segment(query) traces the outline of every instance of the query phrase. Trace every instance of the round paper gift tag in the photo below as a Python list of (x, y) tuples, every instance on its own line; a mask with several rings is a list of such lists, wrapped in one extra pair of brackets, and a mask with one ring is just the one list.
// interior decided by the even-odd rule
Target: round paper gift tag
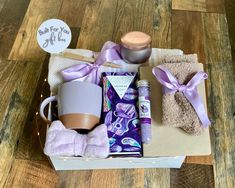
[(37, 40), (40, 47), (45, 51), (51, 53), (58, 53), (64, 51), (69, 45), (71, 41), (71, 31), (69, 27), (66, 23), (61, 20), (57, 19), (49, 19), (42, 23), (38, 29), (37, 34)]

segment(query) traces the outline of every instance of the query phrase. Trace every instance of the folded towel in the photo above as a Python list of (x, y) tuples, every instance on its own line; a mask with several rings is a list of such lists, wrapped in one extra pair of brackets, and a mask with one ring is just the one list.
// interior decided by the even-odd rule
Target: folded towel
[(86, 135), (83, 135), (78, 133), (74, 130), (66, 129), (63, 124), (59, 121), (53, 121), (47, 132), (46, 140), (44, 149), (44, 153), (49, 156), (81, 156), (93, 158), (106, 158), (109, 154), (109, 142), (107, 132), (107, 126), (104, 124), (98, 126), (93, 130)]
[[(203, 127), (201, 122), (196, 112), (191, 104), (187, 99), (183, 93), (179, 91), (173, 93), (167, 93), (163, 94), (162, 103), (163, 118), (162, 120), (164, 125), (170, 125), (174, 127), (179, 127), (188, 133), (194, 135), (199, 135), (203, 131)], [(197, 57), (194, 53), (194, 55), (190, 55), (174, 56), (165, 58), (162, 62), (162, 66), (170, 71), (170, 72), (178, 81), (180, 85), (186, 85), (191, 79), (198, 71), (198, 67), (194, 65), (197, 63)]]

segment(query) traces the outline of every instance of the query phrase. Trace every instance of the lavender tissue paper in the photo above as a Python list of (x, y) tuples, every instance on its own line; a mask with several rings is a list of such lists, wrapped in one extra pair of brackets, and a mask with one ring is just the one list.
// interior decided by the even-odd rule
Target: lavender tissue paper
[(142, 151), (140, 131), (140, 126), (138, 116), (138, 107), (137, 109), (138, 101), (138, 93), (136, 84), (137, 78), (137, 73), (133, 72), (122, 72), (124, 73), (117, 72), (113, 72), (107, 73), (106, 71), (103, 75), (103, 122), (107, 125), (108, 129), (108, 133), (110, 146), (110, 155), (120, 155), (137, 156), (141, 156)]

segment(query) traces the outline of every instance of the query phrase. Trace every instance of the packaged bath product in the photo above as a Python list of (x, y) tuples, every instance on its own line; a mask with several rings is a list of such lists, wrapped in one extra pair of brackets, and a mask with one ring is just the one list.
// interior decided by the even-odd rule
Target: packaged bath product
[(110, 146), (110, 155), (120, 155), (137, 156), (141, 156), (142, 147), (141, 144), (140, 127), (138, 113), (138, 94), (136, 82), (137, 80), (137, 73), (133, 72), (123, 72), (121, 73), (107, 72), (103, 74), (103, 122), (107, 125), (108, 129), (108, 133)]

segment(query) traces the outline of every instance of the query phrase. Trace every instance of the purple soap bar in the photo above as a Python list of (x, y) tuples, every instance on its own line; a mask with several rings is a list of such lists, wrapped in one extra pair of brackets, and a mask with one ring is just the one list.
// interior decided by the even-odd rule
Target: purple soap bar
[(137, 78), (137, 73), (133, 72), (115, 73), (112, 72), (108, 73), (103, 73), (103, 113), (102, 117), (104, 122), (108, 128), (108, 133), (110, 145), (110, 154), (113, 155), (141, 156), (142, 151), (140, 131), (140, 127), (138, 115), (138, 106), (137, 108), (138, 100), (138, 93), (136, 84)]

